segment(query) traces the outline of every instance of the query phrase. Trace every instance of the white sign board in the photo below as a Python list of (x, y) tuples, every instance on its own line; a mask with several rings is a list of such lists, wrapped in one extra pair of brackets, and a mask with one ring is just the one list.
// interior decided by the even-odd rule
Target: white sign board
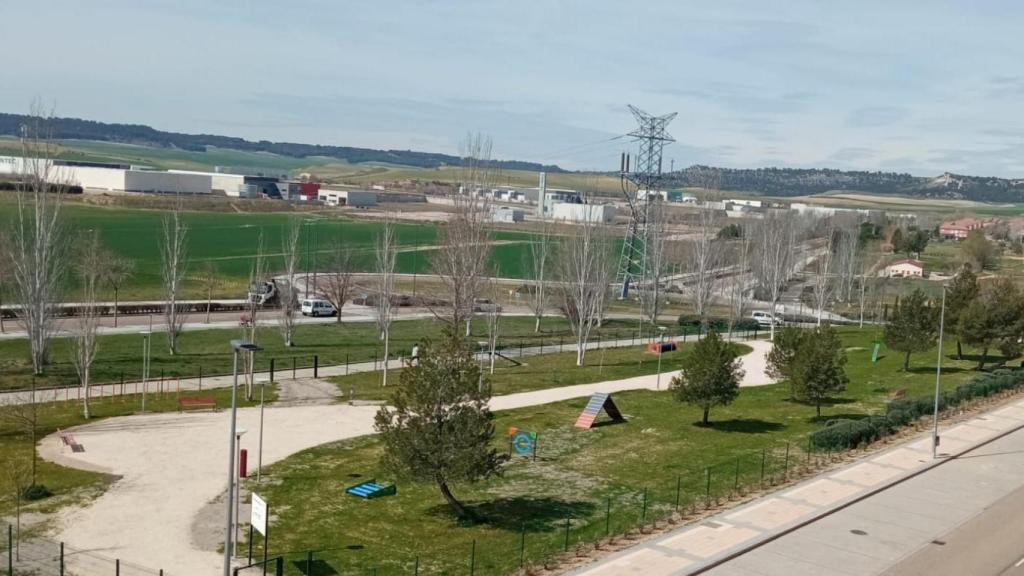
[(255, 493), (252, 493), (251, 516), (251, 525), (258, 531), (265, 536), (267, 535), (267, 502)]

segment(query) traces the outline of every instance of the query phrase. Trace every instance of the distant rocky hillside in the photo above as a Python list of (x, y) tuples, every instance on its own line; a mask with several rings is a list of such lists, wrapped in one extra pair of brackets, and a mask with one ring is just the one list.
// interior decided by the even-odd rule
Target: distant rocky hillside
[(1024, 202), (1024, 179), (1009, 179), (958, 175), (947, 173), (937, 177), (916, 177), (909, 174), (888, 172), (844, 171), (829, 169), (799, 169), (777, 168), (741, 169), (718, 168), (696, 165), (667, 175), (667, 185), (674, 187), (704, 187), (710, 185), (726, 190), (746, 191), (775, 196), (801, 196), (837, 190), (850, 190), (886, 194), (993, 202)]
[[(301, 158), (316, 156), (335, 158), (353, 163), (374, 162), (388, 163), (425, 168), (434, 168), (447, 165), (460, 166), (464, 159), (453, 155), (405, 150), (387, 150), (281, 142), (251, 141), (235, 137), (201, 134), (197, 135), (161, 131), (145, 125), (125, 124), (112, 124), (73, 118), (56, 118), (55, 123), (55, 134), (56, 138), (103, 141), (153, 146), (202, 152), (211, 147), (256, 152), (266, 152), (285, 156)], [(559, 166), (512, 160), (495, 160), (494, 165), (500, 169), (563, 172)], [(0, 135), (18, 136), (22, 125), (28, 120), (24, 115), (0, 113)]]

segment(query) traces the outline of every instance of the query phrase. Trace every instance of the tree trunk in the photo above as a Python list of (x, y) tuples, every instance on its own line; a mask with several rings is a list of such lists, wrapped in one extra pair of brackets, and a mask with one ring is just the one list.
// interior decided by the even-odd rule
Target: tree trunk
[(982, 351), (981, 357), (978, 364), (977, 369), (979, 371), (983, 371), (985, 363), (987, 359), (987, 355), (988, 347), (984, 347)]
[(119, 290), (116, 286), (114, 289), (114, 324), (115, 329), (118, 325), (118, 310)]
[(83, 407), (84, 417), (86, 420), (90, 419), (91, 415), (89, 403), (89, 368), (87, 367), (83, 371), (84, 375), (82, 379), (83, 389)]
[(912, 352), (908, 351), (905, 354), (903, 366), (903, 371), (906, 371), (905, 372), (909, 370), (909, 364), (911, 353)]
[(446, 482), (438, 479), (437, 483), (440, 490), (446, 501), (456, 516), (463, 519), (466, 515), (466, 511), (464, 507), (454, 496), (451, 492)]
[(710, 408), (708, 407), (704, 407), (703, 411), (702, 420), (702, 425), (704, 426), (708, 426), (709, 424), (709, 414)]
[(205, 323), (209, 324), (210, 320), (212, 300), (212, 288), (208, 288), (208, 294), (206, 312)]
[(816, 400), (816, 415), (819, 419), (821, 415), (821, 402), (820, 398)]
[(535, 319), (535, 327), (534, 332), (536, 333), (540, 333), (541, 321), (541, 316), (542, 315), (538, 314)]
[(962, 346), (961, 342), (958, 338), (956, 342), (957, 352), (957, 359), (959, 360), (963, 360)]
[(388, 368), (389, 346), (390, 341), (389, 334), (389, 330), (386, 330), (384, 334), (384, 351), (383, 374), (382, 386), (386, 387), (388, 383), (387, 381), (388, 377)]

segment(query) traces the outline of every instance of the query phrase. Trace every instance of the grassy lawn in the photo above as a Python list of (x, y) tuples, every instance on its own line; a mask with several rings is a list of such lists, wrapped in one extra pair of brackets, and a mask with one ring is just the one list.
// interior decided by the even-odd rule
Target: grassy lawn
[[(646, 352), (643, 346), (588, 351), (584, 368), (576, 366), (575, 352), (545, 354), (518, 358), (513, 350), (508, 356), (522, 364), (517, 366), (514, 362), (497, 359), (495, 373), (489, 376), (492, 394), (498, 395), (626, 378), (657, 373), (658, 367), (658, 357)], [(337, 385), (343, 397), (359, 400), (386, 400), (390, 395), (390, 389), (381, 387), (382, 374), (378, 372), (365, 372), (346, 376), (333, 377), (328, 379)], [(691, 344), (685, 344), (677, 351), (664, 354), (661, 365), (662, 372), (666, 373), (680, 368), (683, 360), (691, 351)], [(397, 383), (401, 370), (394, 370), (389, 375), (389, 382)], [(750, 352), (750, 347), (737, 344), (740, 353)], [(670, 378), (664, 375), (662, 385), (667, 386)]]
[[(268, 370), (271, 358), (275, 359), (275, 369), (283, 374), (291, 370), (293, 357), (297, 367), (311, 367), (316, 354), (321, 366), (367, 361), (382, 357), (383, 349), (374, 322), (300, 325), (296, 328), (295, 347), (285, 348), (277, 327), (259, 328), (257, 341), (265, 349), (257, 355), (257, 369)], [(179, 354), (172, 356), (167, 353), (165, 335), (155, 334), (152, 349), (151, 377), (197, 377), (201, 367), (204, 375), (230, 374), (232, 357), (228, 341), (242, 336), (239, 329), (217, 329), (186, 332), (179, 339)], [(92, 378), (93, 383), (120, 381), (122, 371), (126, 380), (139, 380), (141, 373), (141, 337), (133, 334), (101, 336)], [(531, 342), (556, 345), (562, 340), (568, 351), (572, 337), (567, 323), (561, 318), (545, 318), (541, 334), (534, 334), (532, 317), (508, 317), (501, 320), (501, 343), (517, 350), (521, 341), (527, 346)], [(32, 378), (26, 339), (0, 341), (0, 389), (27, 388)], [(404, 320), (393, 323), (391, 341), (392, 358), (408, 355), (414, 343), (424, 338), (438, 336), (443, 324), (434, 320)], [(71, 358), (73, 341), (67, 337), (52, 340), (51, 364), (44, 376), (37, 379), (37, 386), (60, 385), (75, 385), (78, 380)], [(626, 338), (637, 330), (635, 321), (607, 321), (602, 333), (605, 338), (618, 334)], [(478, 341), (486, 341), (485, 320), (479, 319), (473, 325), (473, 338)]]
[[(62, 506), (83, 501), (99, 495), (113, 478), (108, 475), (69, 468), (39, 459), (38, 463), (37, 482), (45, 485), (54, 493), (52, 497), (33, 503), (22, 511), (51, 512)], [(141, 395), (127, 395), (123, 397), (93, 398), (90, 405), (94, 417), (88, 421), (83, 418), (81, 402), (75, 401), (39, 404), (37, 436), (39, 440), (58, 429), (64, 429), (101, 419), (138, 413), (141, 407)], [(31, 438), (4, 418), (0, 417), (0, 462), (9, 462), (18, 457), (27, 459), (31, 448)], [(178, 411), (177, 397), (173, 392), (162, 394), (150, 392), (146, 399), (146, 412)], [(14, 498), (6, 486), (0, 494), (0, 515), (11, 513), (15, 505)], [(230, 406), (230, 389), (216, 389), (201, 394), (216, 397), (219, 407)], [(272, 403), (277, 397), (276, 387), (272, 386), (265, 389), (265, 400)], [(258, 405), (258, 401), (247, 403), (241, 393), (238, 398), (240, 406)], [(11, 409), (0, 406), (0, 411)]]
[[(458, 522), (450, 516), (435, 486), (397, 478), (398, 495), (368, 501), (345, 495), (343, 488), (368, 478), (393, 479), (378, 463), (382, 448), (377, 438), (365, 437), (321, 446), (295, 455), (271, 467), (258, 491), (277, 507), (272, 553), (289, 553), (290, 562), (302, 560), (309, 549), (324, 563), (322, 573), (368, 573), (376, 566), (382, 574), (410, 574), (418, 556), (421, 574), (468, 573), (471, 546), (476, 545), (476, 574), (505, 574), (518, 566), (522, 529), (526, 529), (525, 558), (538, 559), (564, 548), (568, 516), (570, 545), (604, 536), (607, 521), (613, 534), (636, 524), (645, 510), (648, 519), (674, 508), (678, 485), (680, 504), (703, 500), (710, 486), (711, 498), (727, 494), (735, 484), (753, 486), (761, 483), (762, 457), (767, 478), (805, 459), (806, 435), (835, 417), (858, 417), (883, 411), (888, 394), (903, 387), (910, 396), (929, 393), (934, 385), (934, 352), (914, 356), (909, 371), (902, 373), (900, 354), (885, 350), (877, 364), (869, 362), (875, 329), (842, 328), (841, 332), (848, 356), (849, 388), (823, 408), (823, 418), (815, 419), (813, 406), (790, 401), (786, 384), (743, 389), (733, 405), (711, 410), (712, 428), (695, 426), (700, 410), (679, 404), (666, 392), (640, 391), (617, 393), (614, 398), (629, 422), (580, 431), (572, 426), (586, 398), (496, 413), (496, 445), (507, 450), (506, 430), (511, 426), (538, 432), (538, 460), (514, 456), (501, 477), (455, 488), (455, 493), (469, 504), (477, 519), (473, 522)], [(972, 377), (973, 358), (958, 361), (947, 356), (942, 387), (951, 389)], [(624, 350), (625, 364), (605, 364), (606, 372), (631, 364)], [(299, 574), (297, 565), (288, 563), (289, 574)], [(504, 373), (495, 380), (498, 385), (509, 377)], [(953, 353), (955, 343), (947, 342), (947, 353)], [(534, 374), (520, 380), (526, 380), (546, 377)]]

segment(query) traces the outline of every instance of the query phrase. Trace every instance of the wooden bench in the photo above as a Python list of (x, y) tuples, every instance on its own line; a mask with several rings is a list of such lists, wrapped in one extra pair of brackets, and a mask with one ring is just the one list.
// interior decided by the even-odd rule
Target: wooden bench
[(76, 441), (73, 435), (58, 429), (58, 433), (63, 446), (71, 449), (71, 451), (76, 453), (84, 451), (84, 447)]
[(905, 397), (907, 392), (907, 388), (899, 388), (892, 393), (887, 397), (887, 401), (891, 401)]
[(186, 410), (197, 409), (195, 410), (204, 409), (216, 410), (217, 406), (216, 398), (212, 396), (185, 396), (178, 399), (179, 412)]

